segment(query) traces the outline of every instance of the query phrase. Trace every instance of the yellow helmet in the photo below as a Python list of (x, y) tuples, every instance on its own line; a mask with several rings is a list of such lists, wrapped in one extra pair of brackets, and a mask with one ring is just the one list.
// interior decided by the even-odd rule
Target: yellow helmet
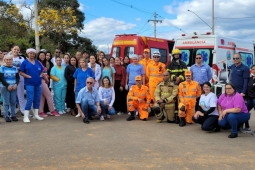
[(182, 52), (178, 49), (177, 48), (172, 51), (172, 55), (178, 54), (182, 54)]

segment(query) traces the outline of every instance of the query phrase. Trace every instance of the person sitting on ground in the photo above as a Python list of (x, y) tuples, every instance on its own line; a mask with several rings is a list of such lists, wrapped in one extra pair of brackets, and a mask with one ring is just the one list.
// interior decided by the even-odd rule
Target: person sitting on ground
[(230, 83), (227, 83), (225, 87), (225, 94), (223, 94), (219, 97), (217, 105), (218, 105), (219, 118), (218, 122), (219, 126), (226, 128), (231, 128), (231, 134), (227, 137), (231, 138), (235, 138), (238, 137), (238, 128), (239, 124), (243, 124), (244, 123), (250, 119), (250, 114), (246, 106), (243, 98), (242, 95), (237, 92), (234, 85)]
[(196, 123), (202, 124), (201, 125), (201, 129), (205, 131), (211, 131), (211, 130), (215, 129), (216, 132), (220, 131), (220, 127), (218, 126), (218, 122), (219, 114), (217, 108), (217, 96), (213, 93), (211, 91), (211, 86), (210, 82), (204, 82), (202, 86), (204, 92), (201, 96), (199, 102), (198, 111), (196, 111), (196, 112), (192, 118), (192, 120)]
[(84, 123), (89, 124), (89, 119), (92, 115), (101, 114), (101, 110), (99, 98), (98, 91), (93, 86), (94, 82), (94, 78), (90, 77), (89, 76), (86, 80), (86, 86), (80, 90), (76, 99), (76, 105), (78, 109), (78, 111), (81, 115)]
[(144, 85), (142, 85), (142, 76), (137, 76), (135, 77), (136, 85), (132, 85), (128, 93), (127, 99), (128, 103), (128, 111), (129, 111), (131, 115), (125, 120), (130, 121), (135, 119), (135, 109), (137, 109), (139, 113), (139, 117), (140, 119), (145, 121), (148, 120), (148, 109), (151, 99), (148, 87)]
[(114, 115), (115, 114), (115, 110), (113, 106), (113, 104), (115, 100), (115, 93), (114, 89), (111, 85), (110, 78), (107, 76), (102, 79), (102, 86), (100, 86), (98, 92), (100, 101), (100, 105), (102, 110), (100, 118), (100, 120), (104, 120), (104, 116), (106, 112), (107, 114), (107, 118), (110, 119), (110, 115)]

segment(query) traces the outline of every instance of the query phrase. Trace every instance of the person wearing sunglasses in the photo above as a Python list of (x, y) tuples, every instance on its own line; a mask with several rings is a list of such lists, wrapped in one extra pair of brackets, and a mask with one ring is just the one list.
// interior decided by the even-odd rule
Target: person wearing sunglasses
[[(202, 87), (205, 82), (209, 82), (212, 78), (212, 71), (210, 67), (210, 66), (203, 62), (203, 58), (201, 54), (197, 54), (195, 58), (195, 64), (191, 66), (190, 70), (192, 73), (192, 80), (198, 82), (201, 88), (202, 89), (203, 89)], [(195, 110), (197, 111), (199, 107), (199, 101), (200, 97), (198, 97), (197, 100)]]
[[(56, 64), (56, 57), (60, 57), (61, 58), (60, 54), (61, 56), (61, 52), (60, 49), (56, 48), (58, 49), (55, 49), (54, 57), (51, 59), (51, 61), (55, 66)], [(64, 64), (64, 60), (62, 59), (61, 65)]]
[(148, 65), (146, 69), (146, 77), (148, 77), (149, 81), (149, 88), (151, 99), (150, 104), (151, 102), (151, 111), (149, 115), (150, 116), (154, 116), (153, 108), (152, 108), (155, 102), (155, 100), (154, 93), (157, 85), (162, 81), (163, 81), (163, 74), (166, 70), (165, 68), (165, 64), (161, 63), (160, 60), (160, 56), (161, 56), (159, 51), (154, 51), (152, 57), (153, 55), (153, 62)]
[(88, 77), (86, 80), (86, 86), (80, 90), (76, 99), (76, 105), (78, 109), (78, 111), (81, 115), (84, 123), (89, 124), (89, 117), (90, 117), (97, 114), (99, 115), (101, 114), (101, 110), (99, 96), (98, 92), (95, 87), (93, 87), (94, 82), (94, 78), (92, 77)]
[[(235, 53), (233, 56), (233, 60), (234, 64), (230, 65), (228, 68), (230, 71), (230, 83), (231, 83), (235, 86), (236, 92), (237, 92), (242, 95), (245, 100), (248, 85), (248, 81), (250, 76), (250, 70), (247, 66), (242, 63), (242, 57), (240, 53)], [(250, 127), (248, 122), (245, 123), (245, 128), (241, 127), (240, 128), (241, 131), (246, 131), (251, 132)]]

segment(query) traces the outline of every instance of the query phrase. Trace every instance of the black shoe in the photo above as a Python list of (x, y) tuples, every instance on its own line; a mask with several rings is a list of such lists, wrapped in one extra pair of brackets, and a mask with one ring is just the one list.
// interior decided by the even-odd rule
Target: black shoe
[(84, 118), (83, 121), (84, 123), (89, 124), (90, 123), (88, 119), (89, 118)]
[(132, 115), (131, 115), (125, 120), (130, 121), (135, 120), (135, 117)]
[(185, 118), (180, 118), (180, 121), (179, 126), (181, 127), (186, 126), (186, 122)]
[(11, 122), (11, 121), (10, 117), (5, 117), (5, 121), (7, 122)]
[(146, 121), (148, 120), (145, 118), (141, 120)]
[(19, 120), (15, 117), (17, 116), (15, 116), (11, 117), (11, 120), (13, 121), (17, 121)]
[(229, 138), (234, 138), (238, 137), (238, 134), (231, 133), (228, 137)]
[(3, 117), (5, 116), (0, 114), (0, 118), (5, 118)]
[(175, 121), (173, 121), (167, 120), (168, 123), (175, 123)]
[(88, 116), (88, 120), (93, 120), (92, 116)]
[(220, 127), (216, 127), (214, 130), (214, 132), (220, 132), (221, 130), (221, 128)]
[(155, 116), (155, 114), (153, 110), (151, 110), (149, 114), (149, 117), (151, 117)]

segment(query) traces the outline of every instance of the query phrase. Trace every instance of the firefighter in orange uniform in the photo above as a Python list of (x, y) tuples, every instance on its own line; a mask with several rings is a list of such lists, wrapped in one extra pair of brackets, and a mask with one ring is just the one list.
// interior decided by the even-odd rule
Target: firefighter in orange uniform
[[(153, 63), (153, 61), (150, 57), (150, 49), (146, 48), (145, 50), (144, 48), (144, 53), (143, 54), (144, 58), (142, 60), (141, 59), (139, 63), (143, 65), (145, 73), (146, 76), (147, 66), (151, 63)], [(149, 87), (149, 83), (148, 85), (149, 80), (148, 77), (145, 76), (145, 84), (148, 88)]]
[(148, 108), (150, 100), (151, 100), (149, 91), (147, 86), (142, 85), (142, 78), (141, 76), (137, 76), (135, 77), (136, 83), (136, 85), (132, 85), (129, 91), (127, 96), (128, 106), (128, 111), (132, 114), (125, 120), (130, 121), (135, 119), (135, 109), (137, 109), (139, 113), (139, 117), (140, 119), (145, 121), (148, 120)]
[(201, 96), (201, 89), (199, 83), (191, 80), (191, 75), (192, 75), (191, 71), (185, 71), (185, 81), (179, 84), (178, 93), (179, 104), (178, 105), (180, 122), (179, 126), (182, 127), (186, 125), (186, 121), (188, 123), (193, 123), (192, 118), (193, 114), (194, 116), (196, 102), (196, 98)]
[(160, 53), (159, 51), (155, 51), (153, 54), (153, 59), (154, 61), (147, 66), (146, 75), (149, 79), (149, 89), (151, 98), (151, 102), (152, 106), (154, 105), (155, 101), (154, 93), (157, 85), (161, 82), (163, 81), (163, 73), (166, 71), (165, 64), (164, 64), (158, 61), (160, 61)]

